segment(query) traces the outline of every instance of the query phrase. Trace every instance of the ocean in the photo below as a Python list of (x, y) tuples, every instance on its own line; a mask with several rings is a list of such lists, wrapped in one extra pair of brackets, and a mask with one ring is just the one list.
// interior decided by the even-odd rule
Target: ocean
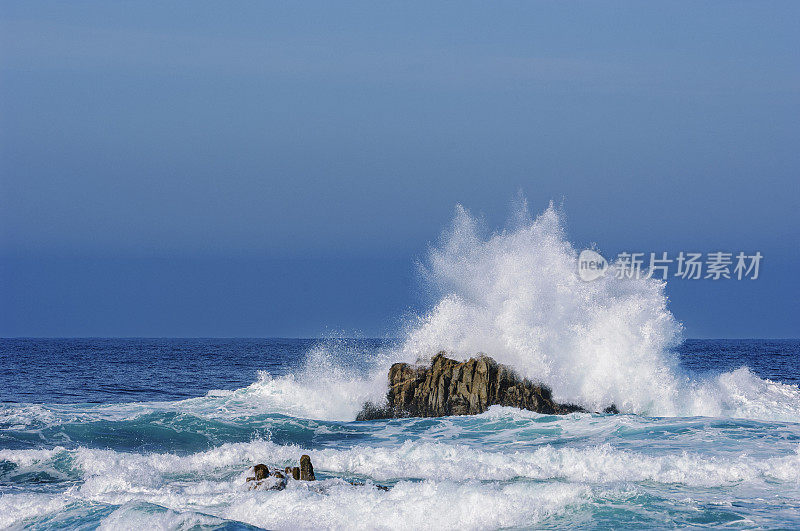
[[(218, 529), (259, 528), (554, 528), (707, 526), (789, 528), (800, 527), (800, 410), (790, 419), (780, 409), (773, 419), (768, 408), (749, 418), (577, 413), (561, 417), (497, 407), (475, 417), (352, 421), (362, 396), (355, 382), (368, 380), (367, 361), (379, 351), (396, 349), (397, 341), (366, 339), (2, 339), (0, 347), (0, 528), (53, 529), (61, 528)], [(740, 394), (773, 392), (798, 406), (800, 340), (686, 340), (677, 350), (685, 374), (698, 380), (725, 373), (739, 379)], [(296, 464), (302, 452), (312, 456), (318, 482), (291, 485), (285, 491), (248, 491), (244, 483), (248, 467), (260, 462), (282, 466)], [(364, 377), (347, 382), (347, 373)]]
[[(426, 312), (408, 318), (393, 339), (99, 339), (2, 339), (0, 349), (0, 528), (74, 529), (483, 529), (735, 527), (800, 529), (800, 340), (686, 340), (682, 323), (670, 311), (665, 283), (654, 279), (605, 276), (586, 283), (577, 276), (577, 250), (566, 238), (559, 213), (552, 207), (532, 220), (523, 209), (508, 228), (487, 235), (463, 208), (419, 269), (434, 302)], [(381, 402), (387, 392), (387, 371), (393, 362), (423, 362), (441, 350), (460, 360), (483, 352), (528, 378), (549, 385), (557, 402), (578, 404), (593, 412), (615, 404), (620, 414), (583, 413), (555, 416), (496, 406), (477, 416), (354, 421), (364, 402)], [(302, 453), (311, 456), (318, 482), (290, 481), (284, 491), (249, 490), (246, 480), (253, 465), (296, 466)]]

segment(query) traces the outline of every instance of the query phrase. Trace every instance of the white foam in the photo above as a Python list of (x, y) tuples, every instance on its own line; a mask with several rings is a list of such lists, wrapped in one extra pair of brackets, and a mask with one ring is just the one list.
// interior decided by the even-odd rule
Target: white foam
[(0, 528), (7, 529), (16, 526), (27, 520), (56, 512), (64, 509), (70, 501), (66, 496), (54, 494), (36, 493), (4, 493), (0, 498)]
[(133, 502), (128, 502), (103, 519), (97, 529), (101, 531), (111, 531), (124, 530), (139, 531), (143, 529), (160, 530), (191, 529), (208, 527), (213, 528), (219, 528), (224, 524), (225, 520), (191, 511), (181, 512), (152, 505)]
[(759, 378), (746, 368), (702, 380), (691, 380), (681, 370), (672, 349), (680, 340), (680, 325), (668, 309), (662, 281), (643, 279), (616, 279), (612, 274), (591, 282), (581, 281), (576, 272), (577, 252), (565, 237), (559, 212), (552, 205), (532, 220), (523, 202), (513, 216), (513, 226), (483, 237), (478, 222), (459, 205), (450, 230), (446, 230), (438, 247), (432, 247), (423, 275), (438, 297), (438, 302), (429, 312), (409, 324), (400, 348), (378, 352), (359, 371), (344, 359), (353, 355), (336, 342), (325, 342), (311, 349), (300, 372), (282, 376), (261, 373), (255, 383), (235, 391), (211, 391), (207, 396), (173, 403), (119, 404), (79, 410), (72, 406), (0, 406), (0, 424), (18, 429), (73, 421), (130, 419), (155, 411), (180, 411), (208, 418), (228, 420), (254, 415), (273, 413), (320, 420), (353, 420), (365, 401), (382, 402), (386, 391), (386, 372), (393, 361), (413, 362), (442, 350), (461, 360), (482, 352), (518, 370), (525, 376), (551, 386), (557, 401), (578, 403), (596, 412), (613, 403), (623, 412), (655, 416), (715, 416), (800, 422), (800, 388)]
[[(742, 454), (709, 456), (684, 451), (651, 455), (603, 444), (581, 448), (544, 445), (535, 449), (492, 451), (462, 444), (410, 440), (396, 447), (355, 446), (347, 449), (310, 449), (257, 441), (229, 444), (187, 456), (168, 454), (136, 454), (95, 449), (5, 450), (0, 459), (45, 468), (66, 460), (79, 472), (82, 482), (59, 495), (43, 494), (5, 495), (0, 498), (0, 526), (18, 525), (27, 518), (63, 511), (68, 504), (97, 504), (121, 507), (102, 522), (110, 529), (119, 524), (135, 523), (142, 527), (170, 528), (191, 523), (215, 523), (214, 518), (232, 519), (267, 528), (375, 528), (472, 528), (524, 526), (588, 501), (593, 497), (640, 482), (695, 487), (727, 487), (747, 485), (781, 484), (788, 493), (800, 487), (800, 451), (759, 457)], [(321, 482), (290, 482), (287, 489), (279, 492), (247, 491), (245, 481), (248, 466), (261, 461), (280, 466), (295, 463), (301, 452), (310, 454)], [(367, 486), (357, 487), (340, 480), (340, 475), (367, 478)], [(389, 493), (376, 489), (369, 481), (395, 483)], [(144, 507), (140, 504), (152, 504), (165, 510)]]
[[(355, 474), (383, 481), (400, 479), (509, 480), (519, 477), (541, 480), (562, 479), (578, 482), (605, 483), (620, 481), (650, 481), (704, 486), (723, 485), (729, 482), (766, 478), (800, 482), (800, 446), (788, 455), (767, 457), (738, 454), (734, 456), (710, 456), (694, 453), (653, 455), (616, 448), (606, 443), (582, 447), (558, 447), (546, 445), (531, 449), (491, 451), (453, 442), (407, 441), (398, 446), (378, 447), (356, 445), (347, 449), (323, 449), (311, 450), (292, 445), (279, 445), (266, 441), (254, 441), (247, 443), (228, 443), (207, 451), (184, 456), (172, 454), (140, 454), (81, 448), (74, 450), (5, 450), (1, 458), (5, 461), (30, 464), (37, 462), (44, 466), (48, 461), (68, 455), (86, 480), (80, 491), (92, 495), (137, 489), (158, 488), (172, 475), (191, 475), (195, 480), (222, 480), (226, 483), (244, 478), (246, 468), (256, 462), (265, 461), (282, 466), (295, 463), (300, 453), (309, 453), (317, 469), (334, 474)], [(237, 471), (235, 479), (230, 474), (232, 470)]]
[(800, 389), (796, 386), (760, 378), (747, 368), (743, 367), (734, 371), (723, 373), (709, 379), (688, 383), (682, 414), (718, 417), (732, 417), (793, 422), (800, 422)]
[(329, 348), (331, 344), (321, 344), (309, 350), (299, 373), (274, 377), (265, 371), (260, 372), (258, 380), (247, 387), (234, 391), (211, 391), (206, 399), (192, 399), (183, 402), (183, 406), (193, 411), (228, 418), (232, 415), (276, 413), (297, 417), (321, 420), (353, 420), (366, 401), (380, 401), (386, 393), (386, 376), (390, 362), (377, 352), (369, 361), (370, 367), (361, 371), (346, 367), (340, 357), (340, 352)]
[[(560, 214), (552, 205), (535, 219), (531, 219), (523, 202), (513, 217), (515, 225), (503, 231), (483, 237), (478, 222), (459, 205), (451, 228), (444, 233), (438, 247), (432, 247), (423, 274), (440, 298), (435, 307), (409, 328), (400, 357), (409, 362), (442, 350), (461, 360), (482, 352), (519, 370), (523, 375), (551, 386), (558, 401), (579, 403), (596, 412), (613, 403), (623, 412), (661, 416), (690, 415), (745, 416), (751, 418), (800, 420), (800, 393), (797, 387), (768, 383), (737, 373), (724, 375), (715, 382), (691, 382), (680, 370), (672, 350), (681, 340), (681, 326), (668, 309), (663, 282), (652, 279), (618, 279), (612, 274), (588, 283), (577, 276), (577, 252), (565, 237)], [(756, 390), (768, 391), (766, 397)]]
[(316, 529), (323, 528), (346, 529), (480, 529), (530, 526), (549, 516), (561, 513), (569, 506), (585, 504), (591, 489), (580, 485), (488, 484), (475, 482), (455, 483), (444, 481), (400, 482), (388, 493), (372, 488), (359, 488), (340, 483), (327, 488), (324, 494), (313, 490), (301, 489), (286, 490), (275, 495), (256, 496), (235, 504), (224, 512), (226, 517), (265, 527), (279, 529)]

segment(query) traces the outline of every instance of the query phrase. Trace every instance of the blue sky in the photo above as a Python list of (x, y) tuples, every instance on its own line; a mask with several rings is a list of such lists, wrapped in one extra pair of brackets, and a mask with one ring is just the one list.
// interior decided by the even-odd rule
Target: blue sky
[(406, 313), (429, 304), (413, 264), (448, 223), (456, 202), (485, 217), (488, 226), (501, 226), (511, 200), (521, 189), (534, 211), (563, 200), (570, 237), (579, 247), (596, 241), (603, 251), (758, 250), (765, 256), (760, 279), (753, 282), (672, 282), (668, 287), (671, 308), (690, 337), (800, 337), (798, 246), (800, 239), (800, 42), (795, 34), (800, 7), (789, 2), (573, 3), (239, 3), (235, 4), (118, 2), (35, 3), (6, 1), (0, 11), (0, 336), (316, 336), (329, 333), (392, 335)]

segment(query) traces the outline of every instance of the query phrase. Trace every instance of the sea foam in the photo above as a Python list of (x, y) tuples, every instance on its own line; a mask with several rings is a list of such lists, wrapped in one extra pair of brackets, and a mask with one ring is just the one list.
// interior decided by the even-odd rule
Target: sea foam
[(522, 375), (552, 386), (556, 401), (577, 403), (597, 412), (613, 402), (622, 412), (660, 416), (732, 416), (762, 419), (800, 420), (800, 391), (797, 387), (759, 379), (747, 370), (724, 374), (715, 379), (692, 380), (680, 368), (674, 350), (682, 338), (682, 326), (668, 308), (664, 281), (645, 278), (617, 278), (611, 274), (587, 283), (577, 276), (577, 252), (565, 235), (561, 213), (552, 204), (536, 218), (530, 217), (525, 200), (518, 203), (506, 230), (485, 234), (476, 218), (459, 205), (452, 223), (420, 269), (439, 302), (408, 328), (399, 358), (409, 361), (442, 350), (461, 360), (482, 352), (518, 370)]
[[(651, 455), (643, 451), (619, 449), (607, 444), (582, 447), (556, 447), (549, 445), (523, 450), (488, 450), (466, 444), (408, 440), (395, 447), (306, 448), (263, 441), (224, 444), (216, 448), (183, 456), (157, 453), (139, 454), (89, 448), (3, 451), (0, 461), (43, 469), (60, 467), (77, 475), (81, 483), (59, 494), (6, 494), (0, 498), (0, 526), (15, 526), (32, 516), (57, 518), (71, 507), (108, 507), (114, 511), (102, 518), (101, 526), (180, 527), (184, 525), (221, 525), (223, 520), (235, 520), (267, 528), (408, 528), (468, 528), (524, 526), (602, 498), (619, 496), (643, 482), (653, 485), (757, 490), (766, 484), (781, 485), (785, 493), (796, 492), (800, 486), (800, 453), (796, 451), (763, 459), (747, 455), (704, 455), (685, 451), (680, 454)], [(247, 465), (265, 460), (280, 467), (295, 461), (300, 453), (311, 454), (320, 482), (290, 482), (288, 489), (278, 492), (249, 491), (244, 487)], [(340, 477), (355, 477), (367, 482), (362, 486), (353, 486)], [(393, 487), (386, 493), (373, 486), (388, 481)]]
[(577, 276), (577, 249), (568, 241), (563, 225), (563, 214), (552, 205), (533, 218), (523, 200), (516, 207), (505, 230), (489, 233), (465, 208), (457, 205), (454, 220), (420, 266), (420, 273), (436, 302), (428, 312), (409, 320), (402, 331), (399, 346), (361, 356), (359, 371), (341, 359), (352, 355), (335, 342), (323, 341), (309, 351), (303, 367), (292, 375), (274, 376), (263, 372), (254, 384), (236, 391), (211, 391), (208, 407), (229, 414), (231, 408), (325, 420), (353, 420), (365, 401), (381, 402), (387, 390), (386, 372), (393, 361), (414, 363), (444, 349), (450, 356), (462, 360), (482, 352), (517, 370), (521, 375), (550, 386), (557, 402), (579, 404), (591, 411), (600, 411), (612, 403), (623, 413), (656, 416), (701, 416), (800, 421), (800, 388), (759, 378), (746, 368), (702, 378), (690, 376), (680, 366), (675, 350), (682, 340), (682, 326), (669, 309), (665, 282), (656, 279), (603, 277), (586, 283)]

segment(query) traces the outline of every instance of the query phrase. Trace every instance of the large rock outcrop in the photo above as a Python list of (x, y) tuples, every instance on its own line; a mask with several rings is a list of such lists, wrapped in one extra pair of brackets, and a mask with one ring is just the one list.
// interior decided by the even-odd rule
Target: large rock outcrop
[(519, 377), (513, 369), (498, 363), (490, 357), (481, 356), (462, 362), (447, 358), (444, 352), (440, 352), (432, 360), (430, 366), (413, 366), (406, 363), (395, 363), (389, 370), (389, 389), (385, 407), (367, 403), (356, 420), (368, 420), (384, 418), (417, 417), (430, 417), (480, 414), (493, 405), (509, 406), (546, 414), (563, 414), (584, 410), (578, 406), (553, 402), (549, 388)]

